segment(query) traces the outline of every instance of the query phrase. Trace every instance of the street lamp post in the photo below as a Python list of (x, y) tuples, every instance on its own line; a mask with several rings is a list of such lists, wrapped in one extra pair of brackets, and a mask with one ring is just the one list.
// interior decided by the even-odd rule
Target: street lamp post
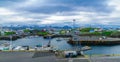
[(73, 29), (75, 29), (75, 21), (77, 20), (73, 19)]
[(49, 38), (48, 47), (51, 47), (51, 36), (49, 34)]
[(12, 50), (12, 35), (10, 35), (10, 50)]
[[(76, 43), (76, 48), (77, 52), (81, 53), (81, 46), (82, 48), (81, 43), (80, 41), (79, 43), (80, 38), (79, 40), (78, 38), (80, 37), (77, 35), (76, 35), (75, 30), (75, 24), (76, 20), (74, 18), (73, 20), (73, 35), (76, 36), (77, 39), (78, 39), (78, 40), (77, 45)], [(80, 48), (79, 49), (79, 47), (80, 47)], [(78, 49), (78, 50), (77, 51), (77, 49)]]

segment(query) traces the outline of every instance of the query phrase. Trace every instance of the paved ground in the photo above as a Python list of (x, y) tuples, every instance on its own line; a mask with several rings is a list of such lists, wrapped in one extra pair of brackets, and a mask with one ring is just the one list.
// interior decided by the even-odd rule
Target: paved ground
[(75, 62), (88, 62), (88, 59), (59, 59), (55, 57), (53, 53), (49, 53), (47, 52), (43, 53), (42, 51), (42, 53), (38, 52), (0, 52), (0, 62), (72, 62), (70, 61)]
[(90, 62), (120, 62), (120, 58), (115, 58), (117, 59), (113, 58), (115, 59), (111, 59), (107, 58), (109, 59), (95, 59)]
[(31, 57), (34, 58), (43, 57), (50, 56), (54, 56), (54, 53), (46, 52), (35, 52), (33, 56)]
[(53, 53), (44, 52), (46, 53), (42, 52), (43, 53), (37, 52), (0, 52), (0, 62), (91, 62), (89, 61), (94, 62), (120, 62), (120, 57), (93, 57), (89, 58), (89, 56), (87, 60), (87, 58), (74, 58), (70, 59), (72, 58), (64, 59), (59, 59), (55, 57)]
[(0, 52), (0, 62), (51, 62), (49, 61), (55, 62), (55, 58), (57, 58), (53, 55), (54, 56), (50, 56), (52, 55), (43, 57), (33, 56), (37, 53), (31, 52)]
[(91, 60), (91, 62), (120, 62), (120, 57), (92, 57)]

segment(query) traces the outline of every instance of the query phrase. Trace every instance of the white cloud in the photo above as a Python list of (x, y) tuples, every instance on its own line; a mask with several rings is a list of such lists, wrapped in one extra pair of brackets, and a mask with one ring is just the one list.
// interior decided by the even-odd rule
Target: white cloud
[[(74, 12), (74, 13), (77, 13), (77, 15), (65, 15), (65, 16), (63, 16), (65, 13), (63, 14), (63, 13), (59, 13), (59, 15), (58, 14), (55, 14), (54, 15), (52, 14), (52, 15), (50, 15), (49, 17), (47, 17), (41, 20), (41, 22), (40, 22), (41, 24), (64, 23), (64, 22), (73, 22), (73, 19), (76, 19), (76, 22), (81, 24), (86, 24), (90, 22), (93, 22), (91, 21), (91, 17), (88, 17), (88, 13), (90, 16), (91, 14), (95, 14), (95, 13), (92, 13), (90, 14), (90, 12), (89, 13), (88, 12)], [(73, 13), (73, 12), (72, 12)], [(61, 15), (62, 14), (62, 15)]]
[[(9, 14), (9, 16), (7, 15), (6, 17), (2, 18), (3, 21), (6, 22), (4, 21), (15, 22), (19, 22), (17, 23), (22, 22), (28, 23), (26, 22), (32, 22), (30, 23), (37, 21), (35, 20), (39, 21), (36, 23), (41, 24), (52, 24), (59, 23), (70, 22), (74, 22), (71, 20), (76, 19), (77, 25), (78, 23), (83, 24), (88, 24), (93, 22), (93, 19), (99, 18), (97, 19), (104, 17), (102, 16), (100, 17), (96, 12), (92, 12), (80, 11), (73, 11), (71, 12), (63, 12), (61, 13), (60, 11), (58, 15), (58, 13), (54, 14), (41, 14), (37, 13), (39, 14), (29, 13), (22, 13), (18, 12), (17, 15), (13, 16), (12, 14)], [(74, 15), (64, 15), (66, 14), (76, 14)], [(15, 13), (16, 12), (10, 11), (11, 12)]]
[(110, 15), (110, 17), (120, 17), (120, 0), (110, 0), (108, 3), (109, 6), (113, 8), (113, 11)]
[(8, 16), (6, 15), (13, 15), (17, 13), (15, 12), (14, 12), (8, 9), (4, 8), (1, 8), (0, 6), (0, 16), (6, 16), (4, 15)]
[(24, 8), (33, 7), (37, 7), (45, 5), (45, 3), (44, 5), (45, 0), (26, 0), (22, 2), (17, 2), (16, 4), (12, 5), (14, 8)]
[(49, 20), (45, 20), (38, 23), (39, 24), (55, 24), (56, 22), (59, 23), (56, 21)]
[(11, 22), (15, 23), (14, 22), (20, 23), (18, 22), (28, 22), (34, 20), (33, 18), (29, 18), (24, 16), (21, 16), (21, 14), (24, 15), (22, 13), (16, 12), (12, 10), (5, 8), (0, 7), (0, 24), (9, 23), (13, 23)]
[(114, 7), (114, 9), (119, 11), (120, 10), (119, 6), (120, 8), (120, 0), (109, 0), (108, 5)]
[[(94, 9), (87, 7), (87, 8), (83, 6), (84, 7), (74, 7), (72, 8), (77, 10), (69, 11), (63, 11), (59, 12), (59, 11), (55, 13), (50, 14), (44, 13), (46, 14), (42, 13), (33, 13), (26, 10), (22, 10), (23, 7), (23, 9), (25, 8), (32, 7), (32, 8), (28, 8), (30, 9), (34, 8), (34, 7), (37, 8), (37, 6), (47, 5), (47, 3), (45, 4), (43, 3), (47, 0), (43, 1), (45, 0), (25, 0), (24, 2), (13, 4), (15, 5), (11, 5), (13, 6), (9, 8), (0, 7), (0, 19), (1, 19), (0, 23), (13, 22), (13, 23), (16, 22), (31, 23), (46, 24), (64, 23), (65, 22), (74, 22), (71, 20), (76, 19), (77, 24), (87, 24), (96, 23), (108, 25), (110, 23), (119, 23), (120, 21), (117, 19), (120, 18), (120, 1), (118, 0), (109, 0), (108, 2), (108, 6), (114, 8), (112, 11), (112, 13), (104, 13), (106, 12), (101, 13), (94, 11)], [(65, 7), (70, 7), (64, 4), (60, 4)], [(48, 5), (52, 5), (54, 6), (58, 4), (50, 4)], [(20, 11), (15, 8), (18, 8), (22, 11)], [(60, 5), (59, 3), (58, 5)], [(84, 10), (81, 10), (82, 9)]]

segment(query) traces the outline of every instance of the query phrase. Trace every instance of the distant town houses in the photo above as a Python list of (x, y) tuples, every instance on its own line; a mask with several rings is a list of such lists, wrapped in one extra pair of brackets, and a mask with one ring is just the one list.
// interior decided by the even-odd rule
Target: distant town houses
[(4, 31), (1, 31), (1, 36), (4, 36), (5, 35)]
[(12, 31), (14, 30), (6, 29), (0, 29), (0, 32), (1, 36), (5, 36), (16, 32)]
[(104, 30), (101, 28), (97, 28), (93, 30), (96, 32), (102, 32)]
[(16, 33), (17, 35), (21, 35), (25, 33), (24, 32), (23, 30), (17, 30)]
[(59, 35), (59, 31), (61, 30), (58, 29), (52, 29), (54, 30), (50, 32), (53, 34)]
[(119, 30), (116, 30), (120, 32), (120, 28)]
[(88, 34), (91, 35), (101, 35), (106, 36), (117, 35), (119, 35), (115, 33), (118, 32), (120, 32), (120, 29), (113, 29), (109, 28), (111, 29), (107, 28), (108, 29), (104, 28), (100, 28), (86, 27), (80, 27), (73, 29), (67, 26), (62, 27), (64, 28), (53, 28), (55, 27), (48, 28), (44, 28), (34, 29), (28, 28), (20, 29), (14, 30), (16, 29), (11, 29), (3, 28), (5, 29), (0, 29), (0, 34), (1, 36), (10, 35), (14, 35), (12, 34), (17, 35), (41, 35), (39, 36), (43, 35), (42, 36), (50, 34), (51, 35), (72, 35), (73, 33), (79, 35), (83, 34), (82, 35)]

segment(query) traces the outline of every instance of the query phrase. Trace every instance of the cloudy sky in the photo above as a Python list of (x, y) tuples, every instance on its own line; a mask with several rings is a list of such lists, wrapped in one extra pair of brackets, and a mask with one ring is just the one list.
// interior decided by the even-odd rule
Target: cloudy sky
[(67, 24), (72, 23), (72, 20), (75, 19), (76, 19), (77, 24), (94, 24), (111, 25), (119, 25), (120, 23), (120, 0), (0, 0), (0, 24), (32, 24), (42, 25), (51, 24)]

